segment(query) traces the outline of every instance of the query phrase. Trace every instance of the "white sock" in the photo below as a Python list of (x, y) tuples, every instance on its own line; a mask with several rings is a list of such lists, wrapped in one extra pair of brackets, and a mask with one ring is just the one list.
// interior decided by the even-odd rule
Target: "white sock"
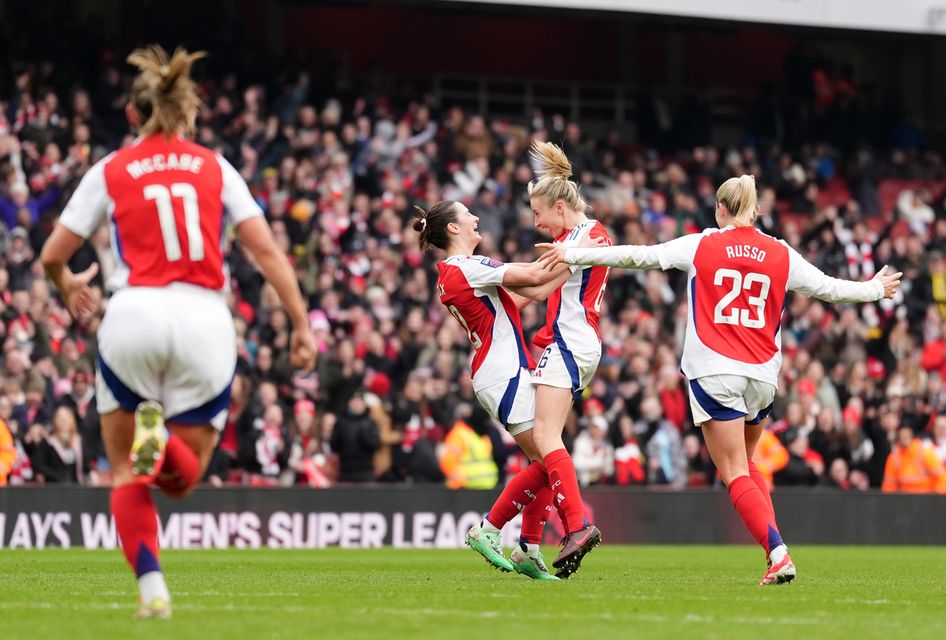
[(501, 530), (496, 527), (486, 518), (484, 518), (481, 523), (481, 527), (488, 532), (497, 533)]
[(170, 597), (163, 575), (160, 571), (152, 571), (142, 575), (138, 579), (140, 597), (142, 602), (148, 603), (156, 598), (160, 598), (169, 603)]
[(769, 558), (772, 562), (773, 565), (777, 564), (783, 560), (785, 556), (788, 552), (786, 545), (782, 544), (771, 550), (769, 554)]
[(520, 548), (529, 555), (533, 555), (539, 551), (539, 545), (537, 544), (522, 542), (520, 542)]

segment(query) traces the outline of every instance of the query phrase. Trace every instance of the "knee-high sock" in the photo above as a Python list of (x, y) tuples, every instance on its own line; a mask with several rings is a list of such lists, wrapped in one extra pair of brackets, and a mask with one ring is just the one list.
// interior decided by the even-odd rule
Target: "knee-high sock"
[(159, 560), (157, 514), (148, 486), (139, 482), (112, 488), (110, 499), (112, 513), (115, 520), (117, 533), (122, 545), (122, 549), (128, 563), (138, 577), (150, 572), (160, 571)]
[(154, 483), (170, 497), (179, 497), (184, 494), (201, 479), (201, 464), (195, 452), (180, 438), (171, 434), (167, 442), (160, 472), (156, 477)]
[(767, 481), (761, 473), (758, 468), (751, 459), (749, 462), (749, 476), (759, 489), (766, 501), (769, 507), (774, 520), (775, 518), (775, 512), (770, 493)]
[(728, 488), (731, 501), (752, 536), (763, 548), (767, 554), (776, 547), (783, 544), (780, 534), (769, 506), (759, 489), (749, 476), (739, 476), (731, 482)]
[(506, 486), (488, 513), (487, 518), (496, 528), (501, 529), (520, 512), (527, 508), (535, 499), (540, 489), (548, 486), (548, 477), (545, 469), (540, 463), (534, 462), (515, 475)]
[(534, 498), (523, 511), (520, 541), (529, 544), (541, 544), (542, 537), (545, 525), (552, 508), (553, 493), (547, 483), (537, 491)]
[(553, 494), (553, 502), (568, 533), (581, 530), (585, 523), (583, 506), (573, 461), (565, 448), (551, 452), (545, 457), (543, 463), (548, 473), (550, 486)]

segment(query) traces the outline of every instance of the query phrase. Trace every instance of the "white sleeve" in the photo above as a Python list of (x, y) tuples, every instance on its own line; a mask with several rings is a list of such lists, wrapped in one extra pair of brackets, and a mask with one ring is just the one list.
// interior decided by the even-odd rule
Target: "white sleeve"
[[(576, 245), (582, 241), (586, 236), (590, 236), (595, 229), (595, 225), (593, 221), (592, 223), (584, 223), (575, 230), (573, 238), (571, 235), (566, 239), (561, 241), (561, 244), (568, 246)], [(570, 270), (573, 274), (584, 266), (591, 263), (573, 263), (566, 261), (569, 266)], [(608, 240), (608, 245), (611, 246), (611, 241), (609, 236), (605, 235), (599, 235), (598, 238), (604, 238)]]
[(105, 182), (104, 171), (104, 165), (112, 156), (107, 156), (92, 166), (85, 174), (60, 215), (59, 221), (64, 227), (83, 238), (87, 238), (99, 227), (107, 212), (110, 200)]
[(487, 257), (474, 256), (458, 264), (469, 284), (474, 289), (478, 289), (486, 287), (499, 287), (509, 266), (499, 261), (493, 260)]
[(828, 276), (807, 261), (793, 248), (783, 242), (789, 251), (790, 262), (787, 289), (833, 303), (842, 302), (866, 302), (879, 300), (884, 297), (884, 289), (882, 283), (876, 279), (861, 282), (839, 279)]
[(566, 251), (565, 261), (571, 264), (600, 265), (620, 268), (641, 269), (659, 269), (667, 270), (673, 268), (688, 271), (693, 262), (697, 247), (703, 234), (691, 234), (657, 245), (620, 245), (611, 247), (589, 248), (571, 248)]
[(222, 188), (221, 201), (234, 227), (248, 219), (263, 215), (262, 210), (253, 198), (244, 180), (232, 165), (220, 155), (216, 154), (217, 159), (222, 171)]

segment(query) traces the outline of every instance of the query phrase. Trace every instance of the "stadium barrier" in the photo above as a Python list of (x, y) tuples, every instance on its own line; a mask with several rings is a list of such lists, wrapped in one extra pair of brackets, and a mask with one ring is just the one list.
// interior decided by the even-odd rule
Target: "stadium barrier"
[[(497, 495), (494, 491), (451, 491), (438, 487), (381, 487), (343, 487), (325, 490), (232, 488), (200, 489), (185, 501), (175, 502), (156, 494), (161, 518), (160, 541), (163, 548), (318, 548), (328, 546), (353, 547), (460, 548), (468, 528), (480, 519)], [(784, 538), (794, 543), (835, 544), (946, 544), (946, 497), (817, 491), (778, 491), (774, 497)], [(620, 544), (639, 543), (751, 543), (723, 491), (664, 492), (627, 489), (585, 490), (587, 514), (600, 526), (608, 543)], [(0, 548), (40, 548), (49, 547), (116, 548), (115, 527), (108, 514), (109, 490), (77, 487), (20, 487), (0, 489)], [(518, 518), (504, 530), (504, 545), (513, 546), (519, 534)], [(546, 542), (557, 542), (562, 531), (556, 516), (546, 529)]]

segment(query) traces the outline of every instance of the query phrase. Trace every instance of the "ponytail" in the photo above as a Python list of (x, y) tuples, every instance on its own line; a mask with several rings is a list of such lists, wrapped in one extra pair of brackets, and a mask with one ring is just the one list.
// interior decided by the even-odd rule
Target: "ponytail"
[(160, 45), (155, 44), (134, 51), (127, 57), (127, 62), (137, 67), (139, 72), (132, 85), (132, 104), (140, 120), (139, 130), (146, 135), (161, 133), (169, 137), (180, 131), (193, 131), (198, 110), (201, 104), (195, 84), (189, 75), (194, 62), (206, 56), (206, 52), (189, 53), (183, 48), (177, 48), (171, 57)]
[(412, 220), (412, 227), (419, 235), (420, 249), (427, 252), (432, 246), (443, 250), (447, 249), (449, 239), (446, 226), (456, 221), (455, 201), (442, 201), (434, 205), (428, 212), (416, 205), (413, 206), (420, 214)]
[(718, 189), (716, 195), (717, 202), (725, 207), (732, 217), (734, 227), (748, 227), (754, 225), (757, 217), (757, 193), (755, 179), (753, 175), (742, 175), (726, 180)]
[(572, 175), (571, 165), (561, 148), (552, 143), (539, 141), (534, 143), (530, 152), (530, 157), (541, 166), (536, 172), (538, 179), (528, 184), (528, 193), (531, 198), (544, 197), (550, 206), (561, 199), (568, 208), (583, 213), (589, 207), (580, 194), (578, 185), (570, 179)]

